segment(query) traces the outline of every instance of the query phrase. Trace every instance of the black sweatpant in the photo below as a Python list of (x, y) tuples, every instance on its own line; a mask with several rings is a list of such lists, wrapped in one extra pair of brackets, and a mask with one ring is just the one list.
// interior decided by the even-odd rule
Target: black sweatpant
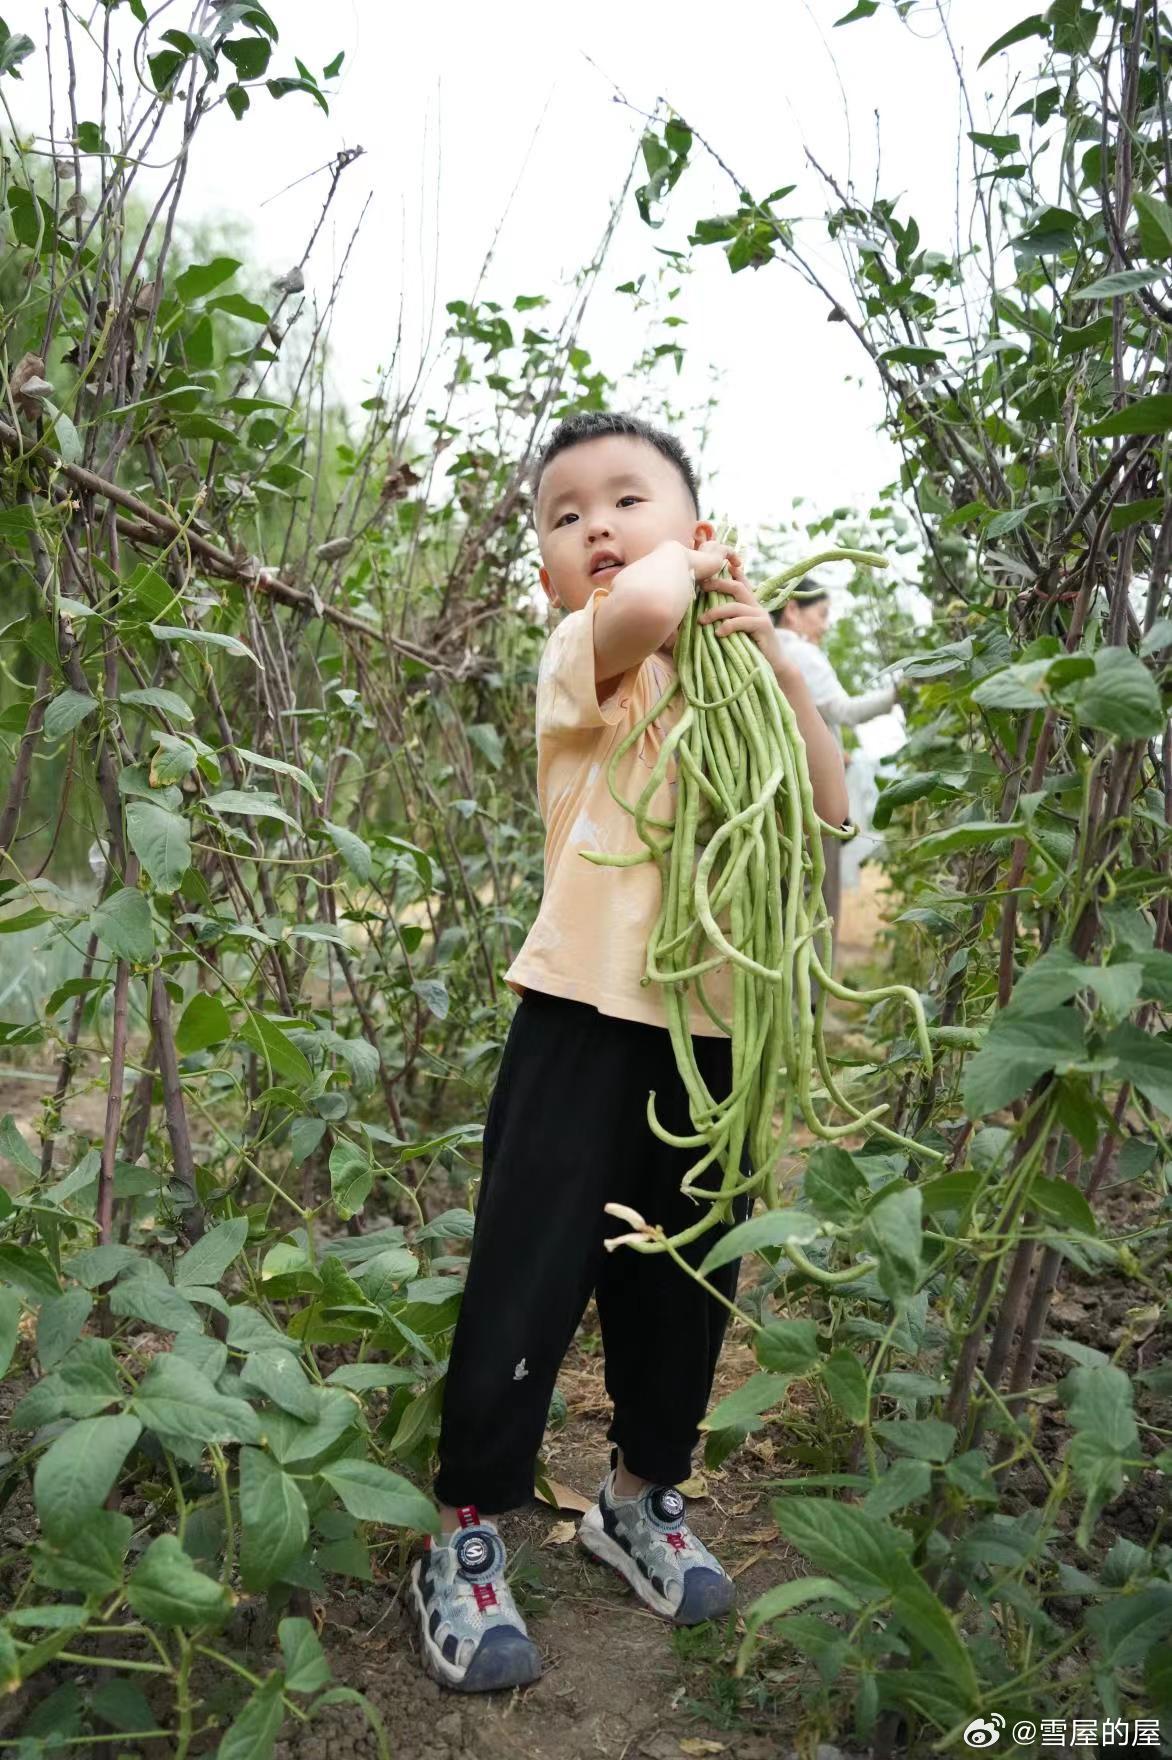
[[(603, 1213), (606, 1202), (621, 1202), (673, 1233), (698, 1220), (701, 1204), (680, 1193), (681, 1180), (700, 1152), (672, 1148), (653, 1135), (646, 1118), (648, 1093), (655, 1091), (658, 1119), (674, 1135), (693, 1131), (667, 1030), (604, 1015), (588, 1005), (529, 991), (513, 1017), (486, 1122), (482, 1179), (466, 1286), (453, 1344), (443, 1407), (435, 1496), (444, 1504), (497, 1512), (519, 1506), (533, 1496), (534, 1470), (557, 1374), (592, 1292), (597, 1300), (613, 1419), (608, 1435), (632, 1473), (658, 1483), (677, 1483), (688, 1477), (729, 1313), (666, 1255), (604, 1249), (605, 1238), (629, 1232), (629, 1224)], [(713, 1095), (723, 1097), (731, 1084), (731, 1045), (724, 1037), (696, 1039), (697, 1062)], [(697, 1266), (723, 1232), (713, 1227), (685, 1251)], [(710, 1279), (729, 1297), (735, 1293), (738, 1263), (729, 1263)], [(713, 1187), (720, 1178), (715, 1167), (702, 1183)], [(739, 1199), (734, 1215), (744, 1217), (749, 1200)]]

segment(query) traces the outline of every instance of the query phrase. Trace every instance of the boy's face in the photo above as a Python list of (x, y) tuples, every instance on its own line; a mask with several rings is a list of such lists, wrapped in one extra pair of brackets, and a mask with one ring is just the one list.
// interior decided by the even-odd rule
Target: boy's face
[(540, 580), (550, 603), (574, 611), (586, 605), (596, 588), (611, 584), (621, 567), (639, 560), (667, 540), (676, 539), (690, 549), (713, 538), (712, 525), (697, 520), (686, 485), (677, 468), (651, 444), (632, 436), (602, 436), (567, 448), (553, 459), (541, 478), (534, 517), (542, 558)]

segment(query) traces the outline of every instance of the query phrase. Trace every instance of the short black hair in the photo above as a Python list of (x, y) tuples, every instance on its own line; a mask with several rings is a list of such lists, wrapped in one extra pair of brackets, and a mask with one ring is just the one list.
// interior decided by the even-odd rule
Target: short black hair
[(698, 479), (690, 460), (678, 440), (639, 417), (630, 414), (595, 411), (582, 411), (566, 418), (558, 427), (546, 445), (537, 463), (533, 478), (534, 505), (542, 477), (550, 462), (558, 455), (576, 445), (600, 438), (614, 436), (636, 438), (652, 446), (675, 466), (686, 486), (696, 515), (700, 516)]

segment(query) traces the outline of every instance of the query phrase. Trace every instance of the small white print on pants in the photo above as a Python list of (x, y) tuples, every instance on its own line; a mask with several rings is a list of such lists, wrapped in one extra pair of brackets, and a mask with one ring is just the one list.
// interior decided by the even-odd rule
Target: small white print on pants
[(523, 1356), (514, 1369), (514, 1381), (520, 1381), (526, 1377), (528, 1373), (526, 1364), (526, 1360)]

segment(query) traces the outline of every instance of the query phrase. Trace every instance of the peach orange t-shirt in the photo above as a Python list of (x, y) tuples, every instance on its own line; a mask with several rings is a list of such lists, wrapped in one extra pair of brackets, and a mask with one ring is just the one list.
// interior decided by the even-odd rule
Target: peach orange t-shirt
[[(647, 945), (661, 906), (660, 872), (654, 862), (621, 869), (588, 863), (579, 852), (636, 853), (644, 848), (631, 817), (610, 795), (606, 773), (615, 748), (659, 700), (675, 675), (671, 660), (657, 652), (623, 675), (602, 703), (598, 698), (595, 679), (594, 615), (609, 588), (597, 588), (584, 608), (565, 616), (545, 647), (539, 670), (536, 706), (539, 804), (546, 833), (544, 891), (538, 915), (505, 980), (520, 994), (531, 989), (585, 1003), (622, 1019), (667, 1026), (662, 985), (643, 983)], [(644, 790), (665, 738), (681, 711), (678, 697), (642, 734), (616, 767), (615, 786), (624, 799), (634, 802)], [(705, 975), (705, 994), (719, 1016), (731, 1019), (731, 978), (727, 964)], [(694, 1036), (724, 1037), (688, 987), (689, 1025)], [(649, 806), (652, 818), (674, 818), (674, 764)]]

